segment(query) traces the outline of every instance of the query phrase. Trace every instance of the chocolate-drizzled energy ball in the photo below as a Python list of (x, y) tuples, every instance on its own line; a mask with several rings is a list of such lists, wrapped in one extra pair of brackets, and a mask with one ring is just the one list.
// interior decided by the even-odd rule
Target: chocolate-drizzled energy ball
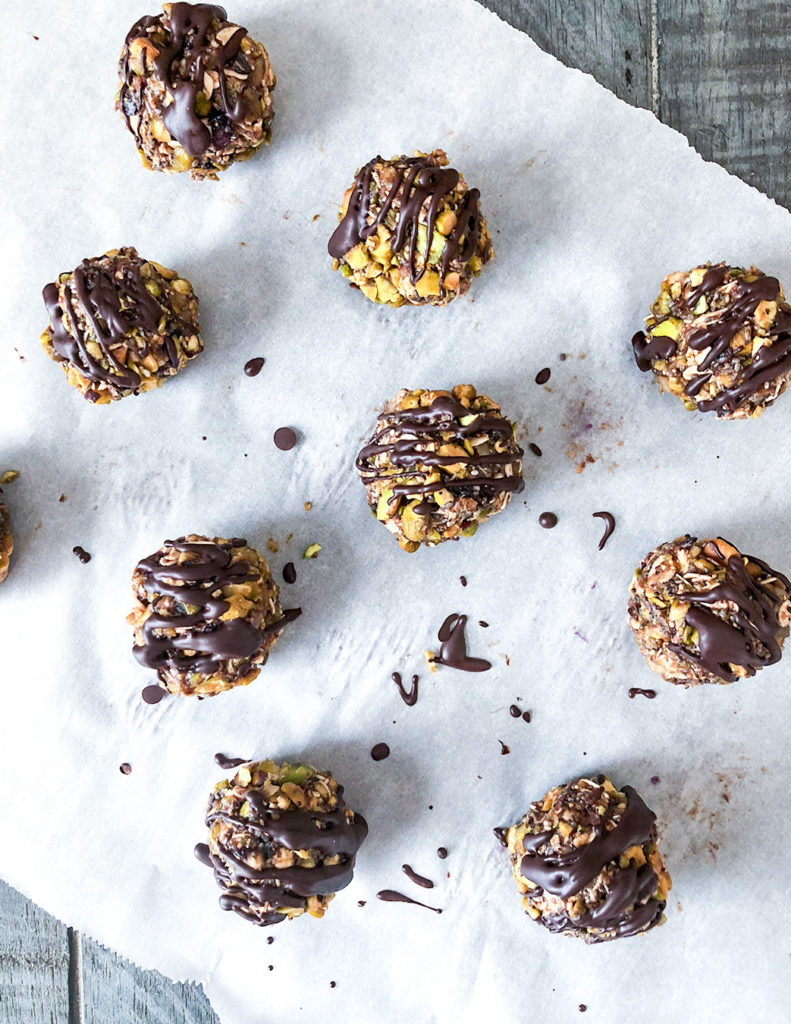
[(666, 277), (646, 323), (646, 332), (638, 332), (632, 340), (637, 366), (643, 371), (653, 370), (661, 388), (679, 396), (689, 410), (714, 411), (718, 417), (732, 419), (755, 417), (776, 400), (791, 380), (791, 306), (786, 302), (780, 282), (753, 267), (746, 269), (709, 263), (685, 273), (680, 271)]
[(369, 832), (365, 819), (345, 806), (342, 788), (330, 773), (304, 764), (276, 764), (269, 760), (242, 765), (233, 779), (220, 781), (209, 799), (206, 823), (209, 829), (209, 844), (199, 844), (194, 851), (199, 860), (214, 869), (215, 882), (224, 890), (219, 901), (223, 910), (230, 910), (262, 927), (306, 914), (322, 918), (333, 896), (351, 882), (357, 851)]
[(458, 385), (451, 391), (403, 389), (385, 404), (370, 442), (360, 452), (356, 461), (373, 514), (397, 537), (402, 548), (409, 551), (474, 534), (481, 523), (504, 508), (515, 493), (523, 489), (521, 458), (524, 452), (515, 441), (512, 424), (502, 416), (499, 405), (469, 385)]
[(165, 3), (162, 15), (144, 16), (129, 30), (120, 59), (121, 84), (116, 104), (134, 138), (145, 167), (159, 171), (174, 172), (189, 171), (193, 178), (214, 178), (234, 161), (246, 159), (271, 138), (271, 124), (274, 116), (272, 93), (277, 83), (265, 48), (248, 35), (246, 29), (226, 21), (226, 10), (214, 4)]
[(581, 778), (551, 789), (543, 798), (531, 804), (529, 812), (515, 825), (494, 831), (510, 855), (512, 870), (526, 913), (552, 932), (562, 932), (595, 943), (640, 934), (665, 921), (663, 912), (671, 882), (656, 844), (656, 817), (631, 786), (618, 791), (607, 777), (601, 775), (595, 779)]
[(143, 260), (131, 246), (91, 259), (85, 259), (73, 272), (60, 274), (57, 281), (44, 287), (43, 297), (51, 323), (41, 336), (42, 347), (52, 360), (62, 363), (69, 383), (93, 403), (104, 404), (160, 386), (165, 378), (176, 374), (203, 349), (198, 321), (198, 301), (189, 282), (174, 272), (152, 261)]
[(702, 683), (729, 683), (743, 677), (753, 676), (757, 670), (780, 660), (783, 645), (791, 625), (791, 582), (759, 559), (742, 554), (723, 538), (699, 541), (687, 534), (650, 552), (640, 563), (630, 587), (628, 618), (640, 649), (651, 669), (668, 681), (688, 687)]
[(157, 671), (162, 686), (174, 694), (208, 696), (254, 681), (286, 624), (300, 614), (299, 608), (282, 612), (278, 588), (262, 555), (242, 539), (211, 539), (193, 534), (170, 541), (137, 565), (132, 578), (136, 605), (126, 620), (134, 627), (134, 655), (143, 666)]
[(2, 490), (0, 490), (0, 582), (4, 581), (8, 575), (10, 564), (10, 557), (13, 552), (13, 538), (9, 514), (6, 506), (2, 500)]
[(469, 188), (460, 173), (448, 166), (447, 156), (441, 149), (428, 154), (416, 152), (414, 157), (400, 156), (386, 161), (379, 155), (362, 167), (345, 195), (339, 216), (340, 222), (327, 245), (334, 267), (372, 301), (392, 305), (444, 305), (467, 291), (471, 280), (494, 254), (486, 222), (479, 210), (479, 190)]

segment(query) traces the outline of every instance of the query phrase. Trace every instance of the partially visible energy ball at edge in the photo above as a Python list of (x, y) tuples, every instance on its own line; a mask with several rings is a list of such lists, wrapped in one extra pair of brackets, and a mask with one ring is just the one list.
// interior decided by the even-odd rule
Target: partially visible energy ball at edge
[(649, 667), (669, 682), (687, 687), (705, 683), (729, 683), (755, 674), (759, 669), (778, 662), (791, 625), (791, 581), (759, 559), (743, 554), (725, 539), (700, 540), (688, 534), (651, 551), (640, 563), (629, 588), (628, 621)]
[(68, 382), (90, 402), (101, 405), (159, 387), (202, 351), (197, 299), (190, 283), (172, 270), (140, 257), (133, 247), (124, 247), (95, 258), (85, 259), (72, 272), (62, 273), (42, 291), (50, 323), (41, 336), (42, 347), (49, 357), (63, 366)]
[(471, 280), (494, 255), (490, 234), (479, 208), (479, 190), (469, 189), (463, 176), (450, 167), (442, 149), (428, 154), (417, 151), (413, 157), (399, 156), (386, 161), (379, 155), (362, 167), (345, 195), (339, 215), (339, 224), (327, 245), (334, 267), (371, 301), (396, 307), (404, 305), (444, 305), (467, 292)]
[(646, 329), (634, 335), (632, 342), (636, 362), (641, 371), (652, 370), (661, 388), (681, 398), (687, 410), (714, 411), (718, 417), (728, 419), (756, 417), (784, 391), (791, 380), (791, 309), (778, 280), (753, 267), (748, 269), (708, 263), (690, 271), (672, 273), (666, 277), (646, 323)]
[(299, 608), (283, 612), (279, 599), (279, 590), (262, 555), (239, 537), (229, 540), (192, 534), (168, 542), (138, 564), (133, 574), (134, 608), (127, 620), (134, 630), (134, 655), (143, 666), (156, 671), (161, 685), (172, 693), (205, 697), (254, 681), (285, 626), (300, 614)]
[(165, 3), (162, 15), (141, 17), (127, 35), (120, 61), (120, 87), (116, 104), (136, 142), (144, 166), (157, 171), (174, 172), (189, 171), (193, 179), (215, 178), (232, 163), (247, 159), (271, 139), (271, 125), (274, 117), (272, 93), (277, 83), (266, 49), (248, 35), (247, 30), (227, 21), (224, 8), (211, 4)]
[(481, 524), (504, 508), (523, 485), (521, 457), (524, 453), (515, 440), (512, 424), (503, 417), (499, 405), (470, 385), (458, 385), (451, 390), (403, 389), (385, 404), (370, 442), (359, 453), (356, 464), (366, 489), (370, 509), (407, 552), (474, 534)]
[(356, 855), (369, 830), (364, 818), (345, 806), (342, 788), (328, 771), (320, 771), (306, 764), (280, 764), (268, 760), (242, 765), (233, 779), (218, 782), (209, 800), (206, 821), (209, 831), (208, 843), (197, 845), (195, 852), (201, 862), (213, 868), (215, 880), (223, 891), (219, 905), (260, 926), (269, 926), (307, 914), (320, 919), (336, 893), (351, 883)]
[(510, 827), (494, 830), (510, 857), (512, 871), (526, 914), (550, 931), (580, 938), (590, 944), (641, 934), (664, 922), (665, 901), (672, 884), (657, 846), (656, 817), (631, 786), (618, 791), (606, 775), (591, 779), (583, 777), (553, 788), (542, 798), (532, 803), (527, 815)]

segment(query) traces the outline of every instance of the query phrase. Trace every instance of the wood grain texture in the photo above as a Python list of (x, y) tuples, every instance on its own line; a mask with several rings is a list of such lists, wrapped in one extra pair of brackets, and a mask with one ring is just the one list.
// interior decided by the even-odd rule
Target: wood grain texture
[(787, 157), (788, 140), (791, 135), (791, 82), (789, 78), (789, 42), (791, 38), (791, 5), (785, 0), (659, 0), (657, 10), (659, 115), (662, 120), (683, 132), (704, 157), (714, 160), (785, 205), (791, 207), (791, 164)]
[(69, 1001), (68, 982), (69, 952), (67, 928), (4, 883), (0, 882), (0, 1023), (5, 1024), (66, 1024), (69, 1020)]

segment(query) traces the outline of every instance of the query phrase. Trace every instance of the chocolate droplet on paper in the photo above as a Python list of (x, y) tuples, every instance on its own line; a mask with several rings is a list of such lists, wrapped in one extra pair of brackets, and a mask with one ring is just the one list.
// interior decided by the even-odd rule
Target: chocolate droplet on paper
[(91, 561), (91, 555), (80, 546), (78, 545), (72, 549), (75, 556), (79, 559), (81, 563), (86, 564)]
[(633, 687), (629, 689), (628, 694), (629, 698), (632, 699), (639, 695), (646, 697), (648, 699), (654, 699), (657, 695), (656, 691), (652, 689), (645, 689)]
[(229, 770), (243, 764), (247, 763), (250, 759), (242, 758), (229, 757), (221, 753), (215, 753), (214, 758), (216, 764), (224, 771)]
[(538, 520), (540, 526), (545, 529), (552, 529), (558, 524), (558, 518), (556, 514), (552, 512), (542, 512)]
[(541, 369), (538, 373), (535, 378), (535, 382), (540, 385), (546, 384), (549, 380), (551, 375), (551, 369), (548, 367), (546, 367)]
[(294, 430), (289, 427), (281, 427), (276, 430), (274, 436), (274, 442), (277, 448), (282, 451), (289, 451), (297, 444), (297, 436)]
[(593, 513), (592, 516), (603, 520), (605, 524), (605, 529), (598, 545), (598, 549), (602, 550), (615, 529), (615, 519), (611, 512), (602, 511)]
[(292, 584), (296, 582), (297, 576), (296, 570), (293, 562), (289, 562), (284, 566), (283, 573), (283, 579), (288, 584)]
[(244, 367), (244, 373), (249, 377), (255, 377), (260, 373), (265, 361), (264, 357), (256, 357), (249, 360)]
[(423, 888), (434, 888), (434, 883), (429, 879), (420, 875), (413, 870), (409, 864), (402, 865), (402, 870), (407, 877), (415, 884)]
[(542, 457), (542, 451), (540, 447), (536, 444), (531, 442), (528, 446), (530, 451), (537, 457)]
[(143, 688), (141, 695), (144, 702), (150, 705), (157, 704), (162, 700), (166, 693), (165, 689), (157, 685), (150, 685)]
[(377, 893), (377, 898), (386, 902), (402, 902), (423, 907), (439, 914), (443, 913), (441, 909), (429, 906), (419, 902), (405, 895), (393, 890), (382, 890)]
[(386, 743), (382, 742), (376, 744), (371, 750), (371, 756), (373, 760), (378, 762), (387, 758), (390, 754), (390, 748)]
[(132, 768), (130, 764), (124, 761), (119, 767), (120, 772), (124, 775), (128, 775), (131, 774)]
[(447, 858), (448, 854), (448, 850), (444, 847), (438, 847), (437, 854), (438, 858), (443, 860)]

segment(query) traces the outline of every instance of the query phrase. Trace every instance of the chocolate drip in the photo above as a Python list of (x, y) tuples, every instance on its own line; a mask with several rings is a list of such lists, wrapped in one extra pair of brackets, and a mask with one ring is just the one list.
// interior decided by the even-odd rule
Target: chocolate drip
[(258, 375), (263, 367), (265, 362), (264, 357), (256, 357), (247, 361), (244, 367), (244, 374), (249, 377), (254, 377)]
[(538, 445), (531, 442), (528, 446), (530, 451), (537, 457), (542, 457), (542, 451)]
[[(340, 260), (355, 246), (373, 235), (384, 221), (396, 201), (400, 203), (394, 232), (389, 241), (392, 251), (399, 254), (408, 242), (408, 261), (410, 281), (414, 286), (424, 274), (428, 264), (428, 252), (431, 248), (437, 212), (444, 196), (452, 192), (459, 182), (459, 173), (453, 169), (438, 167), (427, 157), (406, 158), (396, 172), (394, 182), (377, 215), (368, 223), (374, 166), (385, 161), (379, 155), (359, 170), (355, 179), (345, 214), (328, 242), (329, 255)], [(442, 295), (442, 285), (452, 261), (467, 262), (475, 252), (480, 233), (479, 189), (471, 189), (466, 195), (457, 215), (456, 225), (446, 238), (440, 260), (440, 286)], [(423, 206), (426, 205), (426, 252), (418, 254), (418, 227)], [(418, 255), (423, 262), (418, 269)]]
[(634, 699), (637, 696), (643, 696), (650, 700), (655, 699), (657, 695), (656, 691), (652, 689), (646, 689), (635, 687), (633, 687), (628, 690), (628, 695), (630, 699)]
[(601, 518), (606, 526), (598, 545), (598, 549), (602, 550), (615, 529), (615, 518), (610, 512), (604, 511), (592, 513), (592, 517)]
[[(357, 456), (356, 465), (366, 485), (391, 480), (390, 472), (380, 472), (374, 462), (379, 455), (386, 454), (389, 465), (411, 477), (418, 477), (418, 483), (395, 483), (389, 487), (395, 497), (417, 495), (423, 497), (445, 488), (455, 496), (484, 494), (491, 500), (500, 493), (522, 491), (524, 483), (519, 472), (522, 449), (517, 446), (516, 451), (497, 453), (488, 442), (476, 446), (474, 455), (442, 455), (422, 449), (436, 440), (464, 447), (463, 440), (468, 436), (484, 433), (504, 439), (508, 445), (513, 443), (513, 426), (498, 412), (492, 409), (475, 414), (451, 396), (438, 396), (429, 406), (381, 413), (380, 418), (385, 424)], [(446, 477), (435, 483), (426, 483), (432, 468), (461, 464), (468, 469), (464, 479)], [(514, 476), (504, 476), (505, 466), (514, 466)], [(392, 441), (384, 441), (384, 436), (392, 431), (398, 436)], [(443, 433), (453, 433), (450, 443), (440, 439)], [(500, 475), (488, 476), (482, 474), (490, 467)], [(463, 426), (460, 419), (475, 416), (470, 423)], [(426, 514), (435, 508), (429, 503)]]
[(558, 524), (558, 518), (556, 514), (552, 512), (544, 512), (540, 514), (538, 521), (540, 526), (545, 529), (552, 529)]
[(297, 436), (294, 430), (289, 427), (281, 427), (275, 431), (273, 439), (276, 447), (282, 451), (289, 451), (297, 444)]
[(148, 28), (157, 25), (170, 39), (170, 43), (158, 44), (159, 50), (153, 61), (155, 71), (172, 97), (172, 103), (164, 110), (163, 121), (169, 133), (192, 158), (201, 157), (212, 145), (212, 131), (196, 113), (195, 102), (206, 72), (216, 71), (219, 79), (218, 99), (222, 113), (231, 122), (242, 123), (251, 113), (243, 91), (234, 103), (230, 102), (225, 71), (227, 66), (237, 60), (245, 60), (240, 46), (246, 35), (246, 29), (238, 27), (223, 45), (214, 46), (208, 37), (212, 21), (226, 22), (226, 13), (222, 6), (179, 2), (171, 6), (169, 32), (165, 29), (163, 17), (144, 16), (134, 25), (127, 36), (122, 72), (124, 80), (120, 90), (119, 103), (127, 124), (140, 144), (139, 130), (132, 129), (131, 118), (138, 113), (138, 100), (132, 88), (135, 78), (130, 65), (129, 46), (134, 39), (145, 35)]
[(398, 688), (400, 696), (405, 704), (410, 707), (416, 705), (418, 698), (418, 688), (419, 678), (416, 674), (412, 676), (411, 685), (410, 691), (404, 687), (400, 673), (394, 671), (391, 677)]
[(639, 369), (644, 372), (651, 370), (653, 361), (669, 359), (676, 353), (677, 343), (668, 337), (661, 336), (648, 341), (645, 332), (639, 330), (632, 338), (631, 342), (636, 363)]
[(214, 758), (216, 764), (223, 770), (229, 770), (243, 764), (247, 763), (250, 759), (229, 757), (221, 753), (215, 753)]
[(387, 889), (377, 892), (377, 898), (386, 902), (401, 902), (419, 906), (439, 914), (443, 913), (441, 909), (429, 906), (413, 899), (405, 895), (393, 890)]
[(141, 693), (141, 696), (144, 702), (150, 705), (154, 705), (160, 702), (164, 697), (168, 691), (162, 687), (157, 685), (149, 685), (144, 688)]
[(470, 672), (479, 672), (491, 669), (492, 665), (488, 660), (468, 656), (466, 647), (465, 630), (467, 616), (452, 612), (445, 620), (439, 630), (438, 639), (442, 642), (439, 654), (435, 659), (435, 663)]
[(387, 758), (390, 754), (390, 748), (386, 743), (381, 742), (376, 744), (375, 744), (370, 753), (373, 760), (378, 762)]
[(544, 385), (549, 381), (551, 374), (551, 370), (549, 367), (545, 367), (538, 372), (535, 378), (535, 383), (540, 385)]
[(437, 850), (437, 857), (443, 860), (447, 858), (448, 854), (448, 850), (444, 847), (439, 847)]
[(293, 584), (296, 582), (297, 576), (296, 570), (293, 562), (288, 562), (283, 569), (283, 579), (288, 584)]
[(402, 865), (402, 870), (407, 877), (414, 883), (420, 887), (429, 889), (434, 887), (434, 883), (429, 879), (416, 873), (408, 864)]
[[(361, 815), (355, 814), (352, 822), (347, 821), (341, 786), (337, 792), (337, 808), (330, 812), (273, 809), (268, 806), (262, 793), (254, 788), (244, 792), (252, 815), (244, 818), (220, 811), (208, 814), (206, 824), (210, 829), (215, 821), (226, 821), (261, 840), (263, 845), (278, 846), (294, 851), (309, 850), (320, 854), (320, 862), (315, 867), (253, 868), (244, 859), (251, 851), (224, 843), (219, 844), (219, 854), (214, 854), (206, 844), (197, 844), (194, 855), (203, 863), (212, 867), (218, 885), (227, 891), (219, 898), (222, 909), (232, 910), (262, 925), (278, 923), (284, 915), (273, 912), (256, 915), (253, 910), (268, 903), (279, 908), (302, 908), (307, 897), (338, 892), (351, 882), (357, 853), (368, 832), (367, 823)], [(339, 863), (328, 865), (325, 860), (336, 857)]]
[[(700, 593), (691, 592), (678, 594), (679, 599), (691, 603), (684, 620), (698, 632), (699, 655), (678, 644), (670, 644), (669, 649), (727, 682), (734, 682), (738, 677), (730, 666), (735, 665), (746, 669), (747, 675), (752, 676), (758, 668), (776, 663), (782, 655), (778, 639), (780, 602), (747, 573), (742, 557), (732, 556), (727, 559), (725, 580), (710, 590)], [(791, 581), (754, 557), (747, 557), (791, 591)], [(724, 620), (707, 607), (720, 602), (728, 602), (736, 606), (736, 611), (727, 611), (728, 619)]]
[(91, 561), (91, 554), (79, 545), (77, 545), (72, 549), (74, 554), (82, 564), (86, 564)]
[(644, 843), (650, 838), (656, 817), (633, 788), (626, 786), (623, 791), (627, 798), (627, 806), (618, 823), (612, 831), (600, 834), (588, 844), (564, 853), (547, 852), (541, 855), (538, 850), (552, 838), (552, 831), (524, 836), (523, 843), (526, 853), (519, 866), (522, 875), (552, 894), (566, 899), (577, 894), (611, 861), (617, 858), (631, 846)]
[(496, 837), (498, 841), (503, 847), (507, 847), (507, 831), (508, 831), (506, 827), (497, 827), (493, 829), (493, 832)]
[[(129, 257), (120, 253), (113, 258), (112, 268), (99, 267), (86, 258), (72, 273), (71, 280), (62, 285), (63, 299), (61, 303), (58, 285), (50, 282), (43, 290), (43, 298), (51, 324), (51, 345), (59, 357), (75, 367), (83, 377), (95, 383), (105, 383), (117, 388), (134, 391), (140, 386), (141, 377), (117, 358), (116, 352), (125, 346), (125, 336), (134, 329), (150, 334), (156, 333), (162, 311), (160, 305), (146, 289), (138, 266)], [(178, 351), (170, 338), (166, 346), (168, 362), (157, 371), (160, 376), (170, 368), (178, 370)], [(109, 368), (104, 367), (90, 352), (88, 346), (94, 340)], [(78, 318), (79, 309), (94, 335), (88, 338)], [(183, 330), (196, 330), (195, 324), (185, 325)], [(67, 314), (71, 333), (64, 322)], [(129, 308), (122, 308), (122, 300), (126, 300)]]
[[(140, 562), (137, 568), (143, 572), (143, 583), (148, 594), (155, 595), (151, 614), (142, 626), (143, 644), (132, 649), (140, 664), (163, 673), (173, 669), (182, 672), (212, 674), (224, 660), (240, 660), (239, 674), (243, 675), (262, 646), (265, 634), (277, 631), (289, 620), (290, 612), (264, 629), (255, 627), (243, 619), (222, 620), (221, 616), (229, 609), (230, 603), (214, 595), (225, 586), (256, 580), (257, 576), (245, 559), (231, 563), (232, 548), (246, 546), (246, 541), (237, 539), (221, 544), (213, 542), (188, 542), (180, 538), (175, 541), (166, 541), (165, 548), (197, 555), (197, 559), (170, 565), (161, 564), (163, 553), (159, 552)], [(164, 614), (158, 610), (162, 603), (171, 605), (171, 613)], [(175, 636), (166, 635), (171, 630), (178, 630)], [(197, 610), (189, 612), (186, 606), (194, 606)]]

